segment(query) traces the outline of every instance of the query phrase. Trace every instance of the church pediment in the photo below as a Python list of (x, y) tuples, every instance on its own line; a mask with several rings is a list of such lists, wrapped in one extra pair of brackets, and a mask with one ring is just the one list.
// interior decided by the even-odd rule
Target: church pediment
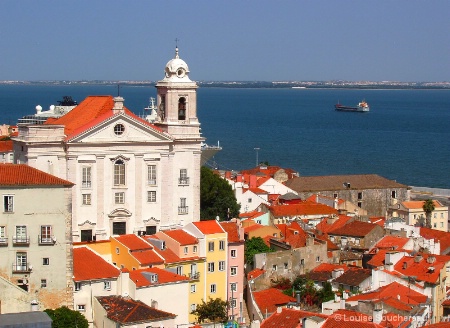
[(90, 127), (88, 127), (83, 131), (75, 136), (72, 137), (67, 141), (75, 143), (118, 143), (141, 142), (155, 143), (166, 142), (172, 142), (172, 138), (158, 128), (136, 117), (130, 116), (125, 113), (121, 113), (110, 117)]
[(153, 217), (148, 218), (150, 219), (145, 219), (144, 218), (143, 223), (147, 225), (150, 224), (155, 223), (155, 224), (160, 222), (160, 220)]
[(129, 217), (133, 214), (131, 212), (126, 209), (122, 208), (119, 208), (114, 210), (108, 214), (108, 217), (112, 218), (125, 217)]

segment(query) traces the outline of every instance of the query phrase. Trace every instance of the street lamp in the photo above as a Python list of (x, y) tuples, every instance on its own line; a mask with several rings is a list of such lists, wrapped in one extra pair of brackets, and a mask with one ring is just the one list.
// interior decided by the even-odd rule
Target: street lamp
[(256, 152), (256, 166), (258, 166), (258, 151), (261, 149), (256, 147), (254, 149)]

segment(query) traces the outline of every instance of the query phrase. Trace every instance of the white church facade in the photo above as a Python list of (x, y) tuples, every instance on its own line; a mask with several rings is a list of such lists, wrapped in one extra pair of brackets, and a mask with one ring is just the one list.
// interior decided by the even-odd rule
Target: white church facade
[(43, 124), (19, 124), (19, 135), (14, 140), (15, 163), (24, 163), (43, 171), (74, 183), (72, 190), (72, 234), (74, 242), (107, 239), (111, 236), (131, 233), (142, 234), (151, 234), (164, 229), (179, 228), (191, 222), (200, 221), (200, 178), (201, 144), (204, 140), (200, 133), (200, 125), (197, 116), (196, 82), (190, 80), (188, 66), (179, 56), (177, 47), (174, 59), (170, 60), (165, 67), (165, 77), (157, 83), (157, 117), (153, 124), (138, 117), (125, 107), (123, 97), (101, 96), (90, 96), (69, 112), (58, 118), (50, 118)]

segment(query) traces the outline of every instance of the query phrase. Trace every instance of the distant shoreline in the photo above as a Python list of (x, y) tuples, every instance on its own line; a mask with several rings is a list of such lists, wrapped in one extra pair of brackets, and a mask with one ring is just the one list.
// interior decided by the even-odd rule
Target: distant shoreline
[[(399, 89), (437, 89), (450, 90), (450, 82), (391, 82), (387, 81), (379, 82), (371, 82), (366, 81), (362, 82), (340, 81), (301, 81), (283, 82), (277, 81), (273, 82), (261, 81), (197, 81), (200, 87), (231, 88), (263, 88), (294, 89), (300, 90), (309, 89), (390, 89), (394, 90)], [(92, 85), (133, 86), (140, 87), (155, 86), (157, 82), (149, 81), (96, 81), (0, 81), (0, 85), (24, 85), (28, 86), (32, 85), (55, 86), (83, 86)]]

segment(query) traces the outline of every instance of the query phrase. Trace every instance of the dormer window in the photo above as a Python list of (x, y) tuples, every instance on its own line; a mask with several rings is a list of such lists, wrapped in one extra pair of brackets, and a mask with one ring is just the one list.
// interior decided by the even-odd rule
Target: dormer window
[(186, 118), (186, 98), (184, 97), (180, 97), (178, 103), (178, 120), (185, 120)]

